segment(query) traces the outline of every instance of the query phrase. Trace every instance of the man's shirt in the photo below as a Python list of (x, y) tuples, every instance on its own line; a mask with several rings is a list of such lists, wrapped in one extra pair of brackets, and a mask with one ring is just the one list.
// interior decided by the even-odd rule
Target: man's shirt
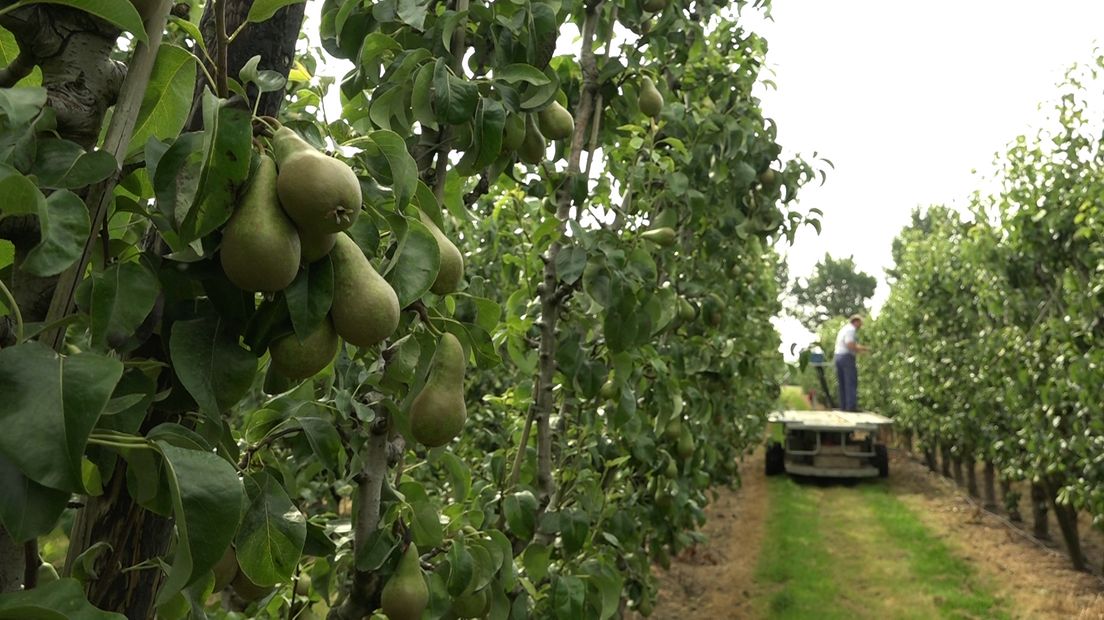
[(847, 346), (856, 342), (856, 328), (853, 323), (847, 322), (839, 331), (836, 339), (835, 350), (835, 355), (846, 354), (851, 354), (852, 352)]

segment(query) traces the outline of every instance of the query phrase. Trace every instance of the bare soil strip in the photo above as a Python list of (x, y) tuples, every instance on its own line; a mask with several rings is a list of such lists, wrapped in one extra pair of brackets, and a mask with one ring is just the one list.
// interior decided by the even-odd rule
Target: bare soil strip
[[(955, 486), (907, 456), (894, 453), (888, 487), (890, 494), (905, 505), (932, 535), (973, 568), (977, 578), (1002, 604), (1001, 614), (1024, 619), (1104, 619), (1104, 586), (1099, 578), (1071, 570), (1062, 554), (1036, 545), (992, 515), (976, 509)], [(670, 570), (656, 569), (661, 588), (653, 617), (662, 620), (684, 620), (688, 617), (718, 619), (770, 618), (780, 615), (770, 606), (780, 590), (756, 573), (767, 532), (766, 523), (770, 501), (760, 452), (746, 459), (741, 468), (744, 486), (736, 490), (722, 489), (707, 511), (708, 521), (703, 529), (709, 541), (674, 558)], [(879, 578), (842, 588), (841, 606), (856, 618), (938, 618), (942, 601), (925, 596), (910, 584), (907, 553), (876, 540), (877, 517), (859, 494), (841, 502), (849, 487), (806, 485), (801, 488), (818, 507), (822, 535), (838, 540), (832, 558), (841, 565), (840, 579), (846, 580), (847, 573), (859, 570)]]

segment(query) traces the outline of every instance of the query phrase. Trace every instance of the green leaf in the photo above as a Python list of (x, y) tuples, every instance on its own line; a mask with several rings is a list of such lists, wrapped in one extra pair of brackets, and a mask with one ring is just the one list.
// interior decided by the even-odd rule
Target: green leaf
[(57, 189), (77, 189), (104, 180), (118, 169), (117, 163), (113, 156), (105, 151), (98, 150), (87, 153), (80, 145), (70, 141), (59, 139), (39, 140), (37, 146), (35, 160), (32, 172), (37, 178), (39, 187)]
[(534, 583), (542, 581), (547, 575), (550, 559), (551, 549), (542, 544), (534, 542), (527, 546), (522, 557), (522, 563), (529, 578)]
[(587, 263), (587, 253), (585, 249), (578, 245), (571, 245), (561, 248), (555, 259), (556, 273), (562, 281), (568, 284), (574, 284), (582, 275)]
[(144, 25), (140, 15), (132, 3), (123, 1), (107, 2), (100, 0), (31, 0), (29, 4), (56, 4), (68, 6), (84, 11), (112, 23), (122, 29), (131, 33), (141, 42), (148, 42)]
[(498, 159), (501, 154), (503, 133), (506, 117), (506, 110), (500, 102), (481, 97), (474, 120), (474, 145), (465, 154), (455, 168), (462, 174), (473, 175)]
[(0, 450), (25, 476), (46, 487), (77, 493), (82, 492), (81, 461), (88, 438), (122, 374), (123, 365), (117, 360), (91, 353), (82, 353), (62, 358), (40, 342), (29, 342), (0, 350), (0, 426), (6, 430), (0, 436)]
[(380, 529), (371, 533), (363, 545), (357, 545), (355, 551), (356, 556), (355, 563), (357, 570), (364, 571), (375, 571), (382, 567), (395, 549), (399, 546), (400, 542), (389, 529)]
[(531, 538), (535, 532), (538, 503), (534, 495), (529, 491), (521, 491), (505, 497), (503, 505), (508, 526), (520, 539), (527, 540)]
[(440, 462), (444, 467), (448, 475), (449, 482), (452, 488), (452, 493), (454, 502), (459, 504), (466, 500), (471, 490), (472, 484), (472, 478), (470, 470), (465, 462), (450, 452), (442, 452), (439, 456)]
[(223, 555), (233, 539), (241, 516), (243, 495), (242, 484), (233, 465), (211, 451), (180, 448), (159, 440), (157, 445), (163, 458), (172, 495), (173, 512), (178, 540), (172, 566), (157, 598), (158, 605), (163, 604), (188, 585), (207, 574)]
[(401, 252), (393, 264), (393, 268), (384, 276), (394, 289), (398, 298), (400, 308), (404, 308), (428, 292), (437, 275), (440, 265), (440, 251), (435, 238), (425, 225), (415, 218), (406, 218), (408, 229), (401, 245)]
[(429, 0), (398, 0), (396, 14), (401, 22), (410, 26), (414, 29), (420, 31), (424, 30), (424, 24), (430, 2)]
[(233, 331), (227, 328), (220, 319), (201, 318), (188, 321), (178, 321), (172, 325), (169, 347), (173, 368), (183, 385), (196, 401), (202, 412), (215, 420), (220, 420), (221, 413), (236, 404), (245, 394), (252, 384), (257, 365), (257, 358), (250, 352), (240, 346)]
[(435, 114), (438, 121), (446, 124), (457, 125), (469, 120), (474, 116), (479, 99), (479, 91), (475, 84), (453, 75), (444, 58), (439, 58), (434, 69), (433, 80), (434, 99), (433, 99)]
[(33, 589), (0, 594), (0, 619), (5, 620), (126, 620), (124, 615), (100, 610), (89, 603), (85, 597), (83, 587), (76, 579), (64, 578), (59, 580), (41, 585)]
[(252, 582), (262, 586), (274, 585), (291, 579), (301, 556), (306, 536), (306, 523), (304, 517), (291, 501), (286, 492), (276, 479), (265, 470), (245, 477), (244, 485), (248, 502), (238, 533), (235, 538), (235, 547), (240, 568)]
[(582, 616), (586, 592), (586, 584), (578, 577), (570, 575), (561, 575), (554, 578), (552, 586), (552, 607), (554, 616), (558, 618), (574, 618)]
[(80, 256), (89, 233), (90, 225), (88, 210), (80, 198), (68, 190), (59, 190), (54, 192), (40, 205), (39, 220), (42, 238), (39, 244), (29, 252), (21, 268), (28, 273), (42, 277), (47, 277), (59, 274), (75, 262)]
[[(150, 137), (165, 140), (176, 137), (184, 127), (190, 112), (197, 73), (195, 58), (182, 48), (169, 44), (162, 44), (159, 48), (148, 86), (145, 92), (127, 152), (128, 158), (141, 153)], [(197, 30), (193, 35), (202, 45), (202, 39)], [(177, 20), (178, 25), (187, 24), (195, 29), (191, 23)]]
[(445, 556), (449, 566), (449, 571), (447, 579), (447, 588), (449, 593), (454, 596), (458, 596), (466, 590), (471, 582), (475, 571), (474, 560), (462, 541), (456, 539)]
[[(13, 34), (4, 28), (0, 28), (0, 64), (7, 67), (18, 55), (20, 50)], [(36, 65), (30, 74), (17, 82), (14, 86), (18, 88), (27, 87), (36, 87), (41, 85), (41, 69)]]
[(294, 281), (284, 292), (288, 310), (296, 334), (302, 339), (309, 336), (327, 315), (332, 304), (334, 288), (333, 267), (328, 256), (300, 270)]
[(430, 501), (417, 501), (410, 504), (413, 511), (412, 528), (414, 542), (421, 548), (429, 549), (440, 545), (443, 541), (444, 531), (437, 510)]
[(402, 137), (392, 131), (378, 130), (350, 142), (348, 146), (356, 146), (363, 149), (361, 155), (370, 173), (381, 183), (392, 187), (396, 208), (400, 211), (404, 209), (414, 195), (419, 181), (417, 164), (410, 154)]
[(522, 63), (516, 63), (500, 68), (495, 69), (494, 74), (495, 79), (512, 84), (523, 82), (531, 84), (535, 86), (542, 86), (551, 82), (548, 76), (542, 71), (534, 66)]
[(240, 188), (245, 183), (249, 173), (252, 150), (252, 130), (250, 111), (222, 102), (207, 90), (203, 101), (204, 131), (203, 157), (195, 201), (181, 222), (180, 233), (183, 243), (189, 243), (208, 234), (224, 224), (230, 217)]
[(437, 131), (439, 127), (432, 105), (432, 83), (435, 65), (427, 63), (421, 67), (416, 75), (411, 93), (411, 106), (415, 120), (426, 128)]
[(336, 477), (342, 474), (342, 465), (345, 461), (345, 453), (341, 439), (333, 423), (326, 419), (315, 417), (299, 417), (298, 421), (304, 432), (315, 455), (327, 469), (329, 469)]
[(247, 21), (255, 23), (265, 21), (273, 17), (276, 12), (283, 7), (302, 2), (306, 0), (255, 0), (251, 7), (247, 16)]
[(105, 348), (112, 342), (124, 340), (140, 326), (153, 308), (160, 290), (160, 283), (156, 276), (139, 262), (114, 263), (102, 273), (93, 275), (90, 316), (91, 340), (94, 346)]
[[(169, 18), (170, 22), (181, 28), (194, 40), (202, 52), (207, 53), (207, 47), (203, 36), (197, 25), (192, 22), (175, 16), (170, 14)], [(170, 44), (164, 43), (163, 42), (162, 47)]]
[(26, 542), (48, 533), (55, 527), (70, 497), (69, 493), (45, 487), (25, 477), (19, 470), (14, 463), (0, 454), (0, 488), (4, 489), (5, 499), (0, 504), (0, 524), (16, 543)]

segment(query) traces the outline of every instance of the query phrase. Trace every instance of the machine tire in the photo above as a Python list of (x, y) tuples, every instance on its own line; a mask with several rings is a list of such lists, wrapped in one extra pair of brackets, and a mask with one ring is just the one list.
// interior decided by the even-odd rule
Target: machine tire
[(778, 441), (772, 441), (768, 446), (765, 455), (765, 475), (770, 476), (778, 475), (785, 472), (785, 452), (783, 446)]
[(883, 478), (887, 478), (889, 474), (889, 462), (887, 449), (884, 444), (875, 444), (874, 449), (875, 455), (872, 460), (872, 464), (878, 469), (879, 477)]

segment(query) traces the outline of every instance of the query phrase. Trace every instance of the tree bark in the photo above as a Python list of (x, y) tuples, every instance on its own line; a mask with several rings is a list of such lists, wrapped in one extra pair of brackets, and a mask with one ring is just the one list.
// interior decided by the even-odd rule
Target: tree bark
[(953, 479), (957, 485), (962, 486), (963, 484), (963, 474), (962, 459), (957, 455), (952, 457), (952, 462), (951, 460), (952, 467)]
[(1054, 480), (1047, 479), (1043, 483), (1046, 497), (1054, 511), (1072, 566), (1075, 570), (1084, 571), (1088, 569), (1079, 538), (1077, 510), (1071, 505), (1058, 502), (1057, 494), (1061, 485)]
[(950, 447), (944, 443), (940, 443), (941, 467), (941, 472), (944, 477), (951, 478), (951, 469), (950, 464), (951, 460), (950, 451)]
[(0, 593), (16, 591), (22, 587), (24, 578), (25, 564), (25, 557), (23, 551), (23, 545), (17, 543), (0, 527)]
[(935, 449), (930, 447), (925, 447), (923, 451), (925, 463), (929, 470), (934, 473), (938, 471), (937, 466)]
[(1020, 492), (1012, 490), (1010, 481), (1002, 477), (999, 482), (1000, 486), (1001, 497), (1010, 520), (1017, 523), (1022, 522), (1022, 516), (1019, 509)]
[(979, 491), (976, 472), (976, 464), (974, 456), (970, 455), (962, 458), (962, 463), (965, 469), (967, 487), (967, 491), (970, 496), (975, 498), (979, 497)]
[(1047, 503), (1046, 493), (1041, 484), (1035, 483), (1031, 483), (1031, 499), (1033, 511), (1033, 530), (1034, 536), (1038, 539), (1046, 541), (1050, 540), (1049, 531)]
[(995, 467), (993, 463), (990, 459), (986, 459), (984, 465), (984, 506), (987, 510), (994, 511), (997, 509), (997, 503), (995, 487)]

